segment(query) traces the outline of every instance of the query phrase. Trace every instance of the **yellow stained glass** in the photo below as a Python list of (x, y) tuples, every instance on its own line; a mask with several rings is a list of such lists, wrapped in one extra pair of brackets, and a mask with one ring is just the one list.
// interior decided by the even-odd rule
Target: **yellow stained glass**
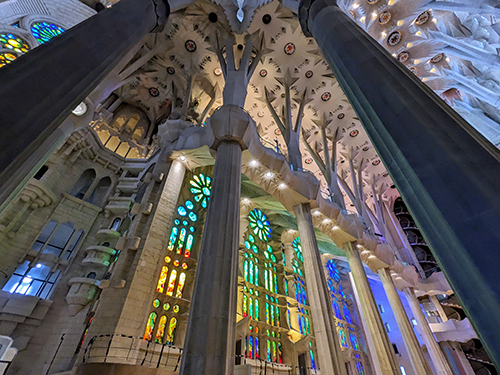
[(177, 271), (176, 270), (172, 270), (169, 280), (168, 286), (167, 289), (166, 294), (170, 296), (173, 296), (174, 288), (177, 275)]
[(167, 318), (164, 314), (160, 319), (159, 321), (159, 325), (156, 333), (155, 342), (162, 343), (163, 338), (165, 330), (166, 322), (167, 322)]
[(158, 282), (157, 288), (157, 292), (163, 293), (167, 276), (168, 272), (168, 268), (167, 266), (163, 266), (161, 272)]
[(179, 280), (175, 297), (180, 298), (182, 298), (183, 289), (185, 284), (186, 275), (183, 271), (179, 276)]
[(152, 338), (154, 327), (157, 315), (155, 312), (153, 312), (149, 315), (144, 337), (145, 340), (151, 340)]
[(168, 330), (167, 334), (166, 343), (171, 345), (174, 343), (176, 327), (177, 325), (177, 320), (174, 316), (170, 321)]

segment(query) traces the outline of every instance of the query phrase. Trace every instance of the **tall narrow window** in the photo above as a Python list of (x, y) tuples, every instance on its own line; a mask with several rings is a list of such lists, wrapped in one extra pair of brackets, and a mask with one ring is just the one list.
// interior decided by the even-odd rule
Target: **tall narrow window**
[(175, 269), (171, 271), (171, 272), (167, 289), (166, 294), (170, 296), (173, 296), (174, 288), (177, 275), (177, 271)]
[(250, 334), (248, 337), (248, 356), (249, 358), (253, 358), (254, 353), (253, 352), (253, 338)]
[(191, 253), (192, 245), (193, 247), (194, 236), (191, 234), (189, 234), (187, 238), (185, 251), (184, 252), (184, 257), (189, 258)]
[(247, 306), (248, 298), (246, 294), (244, 294), (243, 297), (243, 303), (242, 307), (243, 313), (243, 317), (246, 317), (248, 314), (248, 308)]
[(179, 280), (175, 297), (180, 298), (182, 298), (183, 290), (185, 283), (186, 275), (183, 271), (179, 276)]
[(160, 317), (158, 328), (156, 333), (155, 342), (160, 343), (162, 343), (164, 334), (165, 332), (165, 328), (167, 321), (167, 317), (164, 315)]
[(148, 318), (146, 329), (144, 336), (144, 339), (149, 341), (152, 339), (153, 333), (154, 328), (157, 316), (158, 315), (154, 312), (151, 312)]
[(163, 293), (167, 276), (168, 274), (168, 268), (167, 266), (163, 266), (161, 272), (158, 282), (157, 287), (157, 292)]
[(168, 245), (167, 249), (170, 251), (173, 251), (174, 249), (177, 238), (178, 232), (178, 228), (176, 227), (172, 228), (172, 229)]
[(256, 297), (254, 305), (255, 310), (254, 317), (255, 320), (259, 320), (259, 301)]
[(35, 267), (29, 268), (30, 262), (26, 261), (18, 267), (3, 288), (3, 290), (12, 293), (16, 293), (35, 296), (45, 299), (49, 298), (51, 292), (61, 272), (62, 271), (51, 272), (51, 268), (42, 264), (37, 264)]
[(167, 334), (166, 343), (170, 345), (173, 345), (175, 337), (175, 335), (177, 324), (177, 318), (173, 317), (170, 321)]
[(183, 253), (184, 243), (186, 235), (186, 228), (182, 228), (180, 232), (179, 239), (177, 246), (176, 253), (180, 255)]
[(249, 274), (248, 269), (249, 265), (248, 260), (245, 260), (244, 263), (244, 277), (245, 281), (249, 282)]

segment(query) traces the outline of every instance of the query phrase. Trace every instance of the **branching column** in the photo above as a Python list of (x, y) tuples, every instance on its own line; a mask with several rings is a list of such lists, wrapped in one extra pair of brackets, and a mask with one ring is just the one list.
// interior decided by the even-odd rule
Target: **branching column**
[(495, 265), (500, 264), (500, 252), (492, 250), (500, 247), (500, 200), (497, 195), (500, 190), (500, 151), (462, 118), (416, 76), (398, 61), (336, 5), (336, 0), (304, 0), (300, 2), (299, 14), (302, 27), (306, 35), (314, 37), (334, 74), (416, 221), (432, 251), (464, 308), (493, 362), (500, 369), (500, 273)]
[(314, 333), (317, 343), (318, 357), (321, 373), (336, 375), (342, 375), (346, 374), (346, 368), (343, 361), (334, 321), (333, 315), (328, 296), (325, 276), (316, 238), (309, 204), (301, 204), (294, 207), (298, 226), (303, 254), (305, 273), (307, 285), (309, 303), (310, 303), (314, 329)]
[(435, 367), (439, 375), (452, 375), (453, 373), (444, 355), (431, 330), (428, 322), (422, 311), (420, 304), (412, 288), (405, 288), (404, 292), (413, 314), (417, 322), (417, 329), (419, 329), (420, 333)]
[(411, 362), (416, 375), (426, 375), (431, 372), (417, 338), (411, 325), (390, 274), (390, 269), (386, 268), (382, 268), (378, 270), (378, 274), (381, 280), (390, 304), (392, 310), (395, 316), (397, 324), (410, 357)]
[(167, 0), (124, 0), (77, 25), (51, 41), (40, 46), (0, 70), (0, 123), (10, 125), (0, 127), (0, 204), (10, 196), (18, 184), (36, 172), (37, 161), (46, 155), (39, 155), (39, 147), (44, 145), (46, 151), (50, 151), (47, 141), (54, 137), (54, 133), (63, 121), (79, 103), (83, 101), (117, 64), (130, 48), (136, 44), (147, 34), (165, 23), (169, 13)]
[(192, 299), (180, 372), (183, 375), (232, 375), (234, 370), (236, 305), (237, 297), (237, 268), (238, 264), (242, 145), (237, 142), (242, 140), (244, 132), (251, 121), (251, 117), (238, 106), (225, 105), (213, 114), (209, 121), (216, 137), (217, 153), (214, 172), (212, 177), (213, 185), (206, 218)]
[(387, 334), (381, 318), (362, 263), (356, 246), (349, 242), (344, 247), (349, 264), (358, 296), (363, 315), (365, 319), (363, 323), (368, 331), (372, 341), (371, 354), (376, 357), (373, 361), (378, 368), (378, 373), (385, 375), (400, 375), (400, 370)]

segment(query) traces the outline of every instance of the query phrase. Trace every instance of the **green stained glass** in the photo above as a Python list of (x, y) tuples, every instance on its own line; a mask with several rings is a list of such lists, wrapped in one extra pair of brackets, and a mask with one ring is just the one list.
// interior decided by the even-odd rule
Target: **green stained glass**
[(279, 307), (277, 306), (275, 306), (276, 320), (276, 326), (280, 327), (280, 316)]
[(185, 203), (185, 205), (188, 210), (192, 210), (194, 208), (194, 204), (190, 201), (188, 199)]
[(193, 222), (196, 222), (197, 220), (197, 216), (194, 212), (190, 212), (188, 215), (189, 219)]
[(248, 310), (247, 305), (248, 297), (245, 295), (243, 295), (242, 309), (243, 311), (243, 317), (246, 317), (248, 314)]
[(52, 23), (43, 21), (44, 22), (36, 22), (31, 25), (31, 31), (32, 35), (36, 38), (38, 42), (42, 44), (61, 34), (66, 30)]
[(156, 298), (153, 302), (153, 306), (156, 308), (158, 308), (160, 305), (160, 301), (157, 299)]
[(175, 219), (174, 222), (175, 225), (179, 225), (180, 224), (180, 220), (179, 219)]
[(250, 249), (251, 247), (251, 245), (249, 241), (245, 241), (244, 244), (247, 249)]
[(253, 252), (257, 254), (258, 252), (258, 247), (256, 245), (252, 245), (251, 248), (252, 248)]
[(203, 174), (199, 174), (194, 176), (190, 183), (192, 187), (190, 190), (193, 195), (195, 202), (201, 202), (202, 207), (206, 209), (211, 192), (211, 178)]
[(168, 303), (164, 303), (163, 305), (163, 309), (166, 311), (168, 311), (170, 308), (170, 304)]
[(255, 320), (259, 320), (259, 301), (256, 297), (255, 301), (255, 305), (254, 303), (255, 308), (255, 312), (254, 316)]
[(249, 298), (249, 312), (250, 318), (254, 319), (253, 318), (254, 316), (253, 303), (252, 298)]
[(274, 254), (271, 254), (270, 257), (273, 262), (276, 263), (276, 258)]
[(269, 304), (267, 301), (265, 306), (266, 312), (266, 323), (269, 324), (270, 324), (270, 313)]
[(182, 206), (179, 206), (177, 210), (178, 214), (181, 216), (185, 216), (187, 214), (187, 210)]
[(255, 265), (254, 270), (254, 282), (255, 280), (254, 284), (257, 286), (259, 286), (259, 270), (257, 265)]
[(275, 325), (275, 315), (274, 306), (272, 305), (270, 305), (270, 319), (271, 325)]
[(249, 282), (249, 278), (248, 265), (248, 260), (245, 260), (244, 263), (244, 277), (245, 281)]
[(182, 228), (179, 235), (179, 239), (177, 245), (176, 253), (180, 255), (181, 254), (183, 253), (183, 250), (186, 233), (186, 229), (184, 228)]
[(267, 260), (268, 258), (269, 260), (269, 254), (270, 253), (266, 252), (264, 254)]
[(29, 51), (30, 48), (26, 41), (19, 37), (10, 33), (0, 33), (0, 46), (18, 53), (23, 54)]
[(178, 228), (176, 227), (172, 228), (172, 229), (168, 245), (167, 249), (170, 251), (173, 251), (177, 238), (178, 232)]
[(268, 241), (271, 237), (271, 230), (269, 222), (267, 219), (266, 215), (263, 214), (261, 210), (257, 209), (253, 209), (248, 217), (250, 225), (255, 235), (256, 235), (263, 241)]
[(253, 235), (249, 235), (248, 237), (251, 243), (254, 243), (255, 241), (255, 239)]
[(249, 266), (249, 282), (253, 284), (254, 282), (254, 265), (252, 261), (250, 261)]

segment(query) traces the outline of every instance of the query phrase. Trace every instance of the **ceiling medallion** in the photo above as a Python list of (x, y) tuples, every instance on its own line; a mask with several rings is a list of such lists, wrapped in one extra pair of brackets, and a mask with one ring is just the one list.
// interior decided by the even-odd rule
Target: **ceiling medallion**
[(260, 76), (262, 77), (266, 77), (268, 73), (267, 70), (263, 69), (261, 69), (259, 73)]
[(192, 40), (187, 40), (185, 43), (185, 49), (189, 52), (195, 52), (197, 48), (196, 43)]
[(262, 111), (260, 111), (257, 113), (258, 117), (263, 117), (264, 115), (264, 111), (260, 110)]
[(366, 152), (367, 151), (369, 150), (369, 146), (366, 146), (361, 149)]
[(372, 5), (377, 3), (379, 0), (367, 0), (367, 3)]
[(395, 31), (388, 35), (387, 42), (390, 46), (394, 46), (396, 45), (401, 41), (402, 37), (401, 33), (399, 31)]
[(338, 119), (340, 120), (344, 118), (345, 116), (345, 114), (343, 113), (339, 113), (337, 116)]
[(423, 25), (428, 22), (431, 16), (429, 12), (430, 11), (425, 11), (422, 13), (416, 18), (415, 23), (418, 25)]
[(398, 59), (401, 63), (405, 63), (410, 57), (410, 53), (407, 51), (402, 51), (404, 52), (400, 52), (397, 57)]
[(381, 12), (378, 18), (378, 22), (383, 25), (387, 24), (390, 21), (392, 17), (391, 13), (388, 11), (385, 11)]
[(389, 175), (389, 173), (387, 172), (385, 172), (381, 175), (384, 177), (390, 176)]
[(284, 49), (285, 54), (290, 55), (292, 55), (295, 51), (295, 45), (291, 42), (289, 42), (285, 44)]
[(353, 130), (348, 134), (352, 137), (356, 137), (359, 133), (359, 131), (355, 129)]
[(311, 78), (313, 76), (313, 72), (312, 70), (308, 70), (307, 72), (306, 70), (305, 77), (307, 78)]
[(444, 57), (444, 54), (442, 53), (440, 53), (438, 54), (431, 59), (431, 62), (435, 64), (436, 64), (442, 61)]
[(175, 69), (172, 67), (167, 67), (167, 73), (172, 75), (175, 74)]
[(215, 76), (219, 76), (223, 73), (222, 72), (221, 68), (215, 68), (213, 72)]
[(375, 159), (372, 163), (372, 165), (376, 166), (380, 164), (380, 160), (378, 158), (376, 161)]
[(305, 161), (306, 164), (310, 164), (314, 161), (313, 160), (312, 158), (309, 158), (305, 159)]
[(321, 95), (321, 100), (326, 102), (327, 101), (331, 98), (331, 94), (330, 92), (326, 92)]
[(158, 97), (160, 93), (158, 89), (153, 87), (149, 88), (149, 94), (153, 97)]
[(277, 135), (281, 135), (281, 132), (277, 127), (274, 132), (276, 136)]

